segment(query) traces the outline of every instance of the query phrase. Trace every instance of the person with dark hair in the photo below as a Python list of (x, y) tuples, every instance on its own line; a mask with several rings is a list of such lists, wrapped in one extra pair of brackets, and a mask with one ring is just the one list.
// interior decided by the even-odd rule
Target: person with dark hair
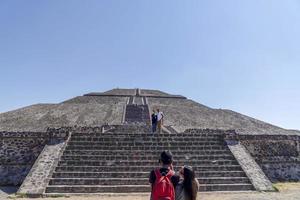
[(192, 167), (190, 166), (183, 166), (180, 170), (179, 172), (181, 180), (177, 185), (175, 191), (175, 199), (178, 200), (196, 200), (197, 196), (198, 188), (199, 190), (199, 185), (198, 181), (195, 177), (195, 173)]
[(151, 116), (152, 126), (152, 133), (155, 133), (157, 128), (157, 114), (153, 108), (153, 112)]
[(151, 195), (151, 199), (154, 200), (166, 199), (167, 200), (175, 200), (175, 188), (179, 181), (179, 176), (174, 173), (172, 164), (173, 162), (173, 156), (171, 152), (169, 151), (163, 151), (160, 156), (159, 162), (161, 166), (155, 169), (150, 172), (149, 181), (151, 185), (152, 190)]

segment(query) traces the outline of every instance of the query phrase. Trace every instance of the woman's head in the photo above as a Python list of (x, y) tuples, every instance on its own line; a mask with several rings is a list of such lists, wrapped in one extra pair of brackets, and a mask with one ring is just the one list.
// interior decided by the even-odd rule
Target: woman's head
[(196, 180), (195, 179), (195, 173), (192, 167), (190, 166), (183, 166), (180, 171), (180, 174), (183, 179), (183, 184), (184, 190), (189, 200), (196, 200), (197, 193), (198, 189), (198, 184)]
[(195, 178), (195, 173), (192, 167), (190, 166), (183, 166), (180, 170), (180, 174), (184, 180), (194, 180)]

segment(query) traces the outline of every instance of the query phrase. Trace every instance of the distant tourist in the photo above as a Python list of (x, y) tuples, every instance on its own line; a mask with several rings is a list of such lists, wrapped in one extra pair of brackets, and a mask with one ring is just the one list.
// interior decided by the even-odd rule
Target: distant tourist
[(157, 125), (159, 133), (163, 132), (162, 131), (163, 121), (164, 116), (163, 112), (161, 112), (158, 108), (157, 110)]
[(176, 188), (175, 192), (176, 200), (196, 200), (197, 196), (198, 188), (199, 190), (199, 185), (198, 181), (195, 177), (195, 173), (191, 166), (185, 166), (184, 167), (183, 166), (179, 172), (179, 173), (181, 180), (177, 185)]
[(150, 172), (149, 182), (150, 182), (152, 189), (151, 196), (151, 200), (175, 200), (175, 188), (179, 181), (179, 176), (174, 173), (172, 164), (173, 162), (173, 157), (171, 152), (169, 151), (163, 151), (160, 156), (159, 162), (161, 166)]
[(152, 133), (155, 133), (157, 128), (157, 114), (153, 108), (153, 112), (151, 116), (152, 124)]

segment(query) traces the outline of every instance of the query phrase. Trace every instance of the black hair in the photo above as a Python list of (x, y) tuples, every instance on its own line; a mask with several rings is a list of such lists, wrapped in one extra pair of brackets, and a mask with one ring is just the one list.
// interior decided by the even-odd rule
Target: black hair
[(160, 156), (160, 160), (164, 165), (168, 165), (172, 164), (173, 160), (173, 156), (171, 152), (166, 150), (162, 152)]
[(183, 185), (184, 190), (186, 195), (188, 198), (188, 200), (196, 200), (197, 196), (198, 188), (198, 184), (195, 179), (195, 173), (192, 167), (188, 166), (184, 166), (183, 171), (184, 178)]

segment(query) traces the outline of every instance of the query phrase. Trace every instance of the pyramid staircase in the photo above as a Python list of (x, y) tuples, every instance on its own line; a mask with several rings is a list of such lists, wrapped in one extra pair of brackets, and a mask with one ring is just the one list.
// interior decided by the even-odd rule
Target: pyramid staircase
[(253, 186), (244, 172), (228, 148), (224, 143), (223, 135), (217, 132), (215, 133), (189, 133), (163, 134), (158, 136), (154, 136), (149, 133), (149, 127), (145, 126), (129, 125), (120, 125), (111, 130), (104, 133), (85, 133), (77, 132), (73, 133), (46, 189), (46, 193), (111, 193), (150, 192), (150, 187), (148, 181), (149, 173), (154, 167), (158, 166), (158, 160), (160, 153), (164, 150), (169, 150), (173, 153), (175, 170), (178, 171), (180, 166), (187, 165), (193, 166), (200, 184), (200, 191), (235, 191), (254, 190)]
[(147, 104), (145, 104), (145, 98), (141, 97), (130, 97), (128, 102), (126, 106), (124, 123), (127, 124), (146, 124), (150, 122), (149, 108)]

